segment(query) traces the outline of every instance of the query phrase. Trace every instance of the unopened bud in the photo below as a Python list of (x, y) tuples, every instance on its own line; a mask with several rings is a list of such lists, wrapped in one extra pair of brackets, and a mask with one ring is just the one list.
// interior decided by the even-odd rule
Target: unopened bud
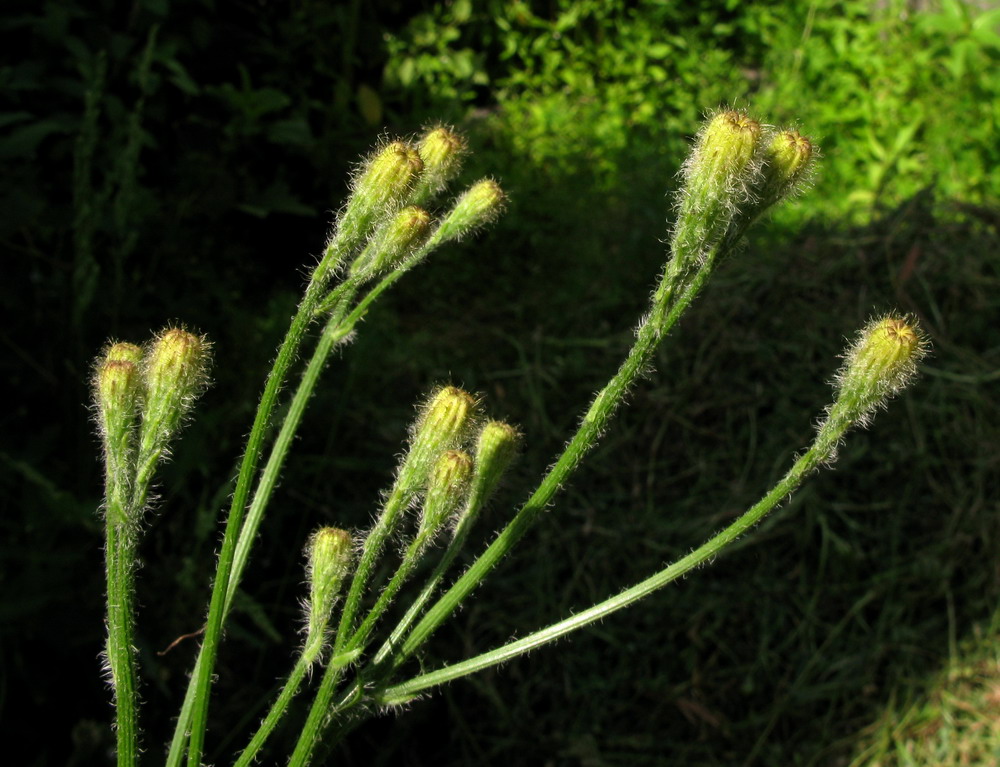
[(473, 467), (472, 460), (466, 453), (456, 450), (450, 450), (443, 453), (434, 465), (428, 478), (427, 492), (425, 497), (418, 535), (429, 537), (434, 535), (459, 509), (466, 497), (466, 491)]
[(97, 367), (94, 380), (94, 391), (99, 413), (101, 430), (109, 444), (123, 445), (134, 422), (141, 380), (140, 365), (142, 358), (142, 349), (134, 344), (116, 343), (108, 348)]
[(209, 359), (209, 345), (205, 338), (179, 328), (167, 328), (155, 338), (147, 354), (144, 371), (145, 395), (141, 443), (140, 451), (145, 458), (163, 450), (166, 444), (206, 385)]
[(105, 360), (110, 361), (117, 361), (130, 362), (137, 365), (142, 361), (143, 355), (143, 351), (141, 347), (135, 344), (124, 342), (119, 342), (110, 346), (107, 350), (105, 356)]
[(402, 141), (395, 141), (378, 150), (367, 162), (354, 182), (353, 190), (338, 226), (338, 247), (344, 252), (349, 252), (366, 238), (379, 219), (391, 213), (405, 199), (423, 168), (423, 164), (416, 150)]
[(463, 137), (446, 127), (440, 126), (424, 134), (419, 141), (417, 149), (424, 166), (423, 172), (418, 180), (410, 200), (417, 204), (423, 204), (446, 187), (448, 183), (456, 177), (460, 169), (462, 159), (468, 149)]
[(845, 355), (845, 362), (837, 378), (837, 399), (830, 411), (830, 421), (841, 423), (864, 423), (873, 411), (904, 388), (916, 373), (918, 363), (927, 353), (927, 342), (913, 319), (890, 315), (871, 322), (859, 335), (855, 342)]
[(352, 568), (354, 543), (351, 535), (346, 531), (330, 527), (319, 528), (311, 537), (307, 545), (307, 576), (309, 588), (307, 647), (322, 641), (336, 600), (344, 580)]
[(452, 385), (440, 389), (428, 400), (415, 424), (410, 448), (400, 473), (399, 484), (406, 492), (414, 492), (425, 485), (431, 468), (442, 454), (459, 446), (463, 440), (476, 407), (476, 400), (468, 393)]
[(757, 173), (763, 132), (760, 123), (741, 111), (727, 110), (718, 113), (708, 122), (699, 135), (694, 149), (683, 169), (685, 181), (672, 247), (676, 261), (675, 268), (682, 269), (703, 259), (708, 251), (724, 236), (740, 205), (746, 202)]
[(480, 430), (477, 440), (475, 458), (475, 473), (471, 494), (478, 505), (484, 503), (494, 491), (517, 453), (520, 436), (514, 427), (502, 421), (488, 421)]
[(808, 176), (816, 151), (811, 141), (794, 130), (784, 130), (775, 134), (764, 153), (764, 160), (755, 194), (759, 213), (795, 191), (796, 187)]
[(738, 183), (754, 160), (762, 134), (761, 124), (744, 113), (734, 110), (726, 110), (715, 115), (708, 123), (695, 150), (695, 156), (686, 171), (693, 182), (708, 186), (719, 185), (729, 188)]
[(476, 183), (458, 198), (450, 211), (445, 215), (440, 224), (431, 237), (431, 242), (434, 246), (458, 239), (495, 219), (502, 211), (506, 197), (499, 185), (491, 179), (484, 179)]
[(403, 208), (391, 219), (369, 243), (351, 267), (352, 274), (374, 275), (391, 269), (403, 262), (425, 244), (430, 233), (431, 221), (430, 214), (422, 208), (412, 205)]

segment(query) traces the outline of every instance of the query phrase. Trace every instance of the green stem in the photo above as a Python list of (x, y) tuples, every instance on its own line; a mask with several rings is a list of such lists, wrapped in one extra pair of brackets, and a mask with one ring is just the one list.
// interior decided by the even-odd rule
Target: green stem
[[(227, 615), (232, 605), (265, 511), (309, 400), (332, 350), (350, 332), (351, 327), (342, 321), (356, 287), (341, 291), (350, 284), (345, 283), (334, 292), (340, 291), (340, 302), (324, 329), (289, 407), (259, 480), (235, 546), (223, 613)], [(183, 748), (192, 716), (196, 684), (203, 661), (205, 647), (204, 643), (200, 649), (179, 716), (166, 762), (169, 767), (178, 767), (183, 757)]]
[(307, 652), (303, 651), (300, 655), (277, 699), (248, 745), (235, 762), (233, 767), (245, 767), (252, 764), (257, 755), (287, 710), (289, 704), (298, 691), (302, 681), (311, 664), (311, 659), (307, 659)]
[(127, 439), (115, 445), (109, 436), (106, 440), (105, 520), (106, 528), (105, 558), (108, 602), (107, 607), (108, 638), (107, 645), (108, 661), (112, 676), (116, 714), (117, 764), (121, 767), (133, 767), (139, 762), (138, 725), (137, 671), (134, 650), (134, 545), (130, 528), (130, 479), (132, 470)]
[[(646, 369), (659, 342), (675, 323), (706, 282), (719, 252), (714, 250), (689, 280), (687, 272), (680, 273), (667, 266), (655, 295), (653, 309), (639, 327), (636, 342), (619, 371), (596, 397), (576, 434), (538, 489), (493, 543), (421, 620), (401, 648), (395, 662), (399, 665), (419, 647), (517, 542), (597, 440), (630, 386)], [(321, 732), (332, 716), (331, 703), (341, 673), (328, 667), (290, 762), (290, 767), (305, 767), (309, 762)], [(350, 629), (348, 618), (349, 595), (337, 641), (342, 642)], [(335, 656), (341, 647), (335, 647)], [(358, 575), (363, 571), (359, 564)]]
[[(251, 484), (255, 475), (263, 443), (281, 387), (296, 356), (308, 326), (313, 318), (313, 310), (322, 297), (325, 285), (340, 256), (335, 246), (331, 244), (313, 274), (297, 312), (281, 345), (265, 385), (243, 457), (228, 516), (214, 582), (205, 633), (200, 652), (201, 662), (195, 668), (188, 760), (189, 767), (200, 767), (207, 721), (211, 681), (221, 633), (238, 536), (241, 531)], [(179, 719), (177, 729), (182, 729), (184, 723)]]
[(385, 663), (394, 653), (412, 624), (427, 602), (432, 597), (445, 574), (463, 547), (474, 522), (486, 499), (482, 494), (473, 492), (453, 536), (439, 562), (417, 597), (413, 600), (402, 618), (376, 653), (371, 664), (376, 669)]
[(361, 650), (367, 641), (378, 620), (388, 607), (413, 570), (419, 559), (420, 554), (427, 544), (428, 536), (419, 534), (409, 546), (402, 559), (395, 573), (383, 590), (376, 602), (368, 613), (355, 633), (346, 644), (346, 651)]
[(384, 690), (377, 698), (381, 705), (397, 705), (410, 700), (421, 691), (503, 663), (604, 618), (647, 596), (716, 556), (725, 548), (755, 525), (785, 498), (800, 486), (804, 478), (826, 460), (846, 429), (842, 426), (838, 429), (824, 430), (806, 453), (795, 462), (790, 470), (762, 499), (734, 522), (694, 551), (662, 570), (625, 591), (571, 617), (494, 650), (438, 670), (418, 676)]
[[(444, 595), (439, 598), (413, 630), (400, 649), (395, 662), (397, 666), (422, 645), (521, 538), (602, 434), (614, 412), (636, 379), (645, 372), (660, 341), (670, 330), (705, 284), (716, 260), (713, 252), (688, 282), (668, 268), (655, 295), (653, 309), (639, 327), (636, 341), (618, 372), (596, 396), (575, 435), (531, 497), (486, 550)], [(672, 300), (678, 288), (681, 294)]]
[[(332, 657), (336, 658), (344, 651), (349, 639), (353, 638), (353, 626), (362, 597), (377, 558), (400, 516), (412, 499), (412, 493), (403, 491), (397, 483), (393, 488), (378, 519), (366, 539), (343, 609), (335, 641)], [(332, 662), (327, 667), (306, 721), (289, 764), (294, 767), (301, 767), (308, 763), (320, 733), (327, 723), (330, 706), (343, 666)]]
[(134, 595), (132, 547), (127, 542), (129, 534), (125, 525), (114, 523), (109, 509), (106, 531), (106, 567), (108, 598), (108, 659), (113, 679), (116, 714), (117, 763), (119, 767), (134, 767), (138, 762), (138, 747), (136, 663), (133, 650), (134, 624), (133, 603)]

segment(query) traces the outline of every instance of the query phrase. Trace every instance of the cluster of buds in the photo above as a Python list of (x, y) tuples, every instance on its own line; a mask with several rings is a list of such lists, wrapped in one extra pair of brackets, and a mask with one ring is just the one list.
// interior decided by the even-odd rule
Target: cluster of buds
[(448, 127), (438, 126), (427, 131), (413, 144), (400, 140), (390, 142), (375, 151), (360, 167), (353, 181), (351, 194), (340, 216), (328, 249), (338, 259), (351, 255), (350, 276), (359, 283), (385, 272), (412, 266), (436, 246), (458, 239), (495, 219), (502, 210), (505, 197), (498, 184), (490, 179), (481, 180), (460, 195), (435, 227), (427, 208), (457, 175), (467, 148), (465, 139)]
[(425, 402), (413, 427), (410, 446), (399, 471), (397, 485), (408, 495), (423, 493), (423, 504), (418, 535), (429, 538), (451, 523), (455, 525), (481, 508), (499, 484), (501, 478), (516, 454), (519, 437), (517, 430), (502, 421), (488, 420), (480, 425), (477, 421), (477, 401), (471, 394), (457, 387), (445, 386), (435, 391)]
[(707, 122), (697, 137), (693, 151), (682, 169), (684, 184), (679, 198), (678, 215), (672, 238), (673, 269), (679, 273), (703, 263), (710, 253), (722, 243), (736, 240), (751, 222), (780, 200), (792, 194), (807, 177), (816, 153), (811, 142), (794, 130), (771, 131), (743, 111), (725, 110), (717, 113)]
[(123, 498), (125, 487), (135, 494), (134, 502), (120, 507), (119, 512), (124, 516), (115, 523), (134, 522), (143, 504), (147, 487), (157, 463), (167, 449), (170, 440), (182, 424), (187, 413), (207, 383), (208, 343), (204, 338), (179, 328), (166, 328), (144, 348), (130, 343), (111, 344), (98, 360), (93, 381), (94, 396), (100, 431), (104, 443), (109, 483), (115, 486)]

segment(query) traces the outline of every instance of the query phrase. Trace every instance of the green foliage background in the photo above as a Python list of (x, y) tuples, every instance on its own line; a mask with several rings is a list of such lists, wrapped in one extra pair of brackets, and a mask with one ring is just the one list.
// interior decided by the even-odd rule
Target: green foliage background
[[(497, 526), (561, 447), (578, 414), (624, 353), (660, 263), (676, 170), (703, 112), (722, 104), (746, 105), (779, 124), (793, 122), (819, 141), (826, 155), (813, 189), (754, 233), (745, 254), (727, 265), (666, 347), (646, 384), (539, 528), (428, 651), (428, 666), (480, 650), (584, 607), (687, 551), (758, 497), (808, 439), (844, 339), (873, 311), (895, 306), (919, 315), (936, 348), (922, 381), (845, 447), (836, 471), (815, 478), (784, 510), (712, 567), (603, 626), (495, 672), (455, 684), (399, 716), (387, 715), (356, 732), (336, 764), (990, 764), (1000, 751), (997, 640), (998, 317), (1000, 10), (952, 2), (546, 2), (218, 3), (207, 0), (9, 2), (0, 24), (0, 246), (4, 250), (2, 372), (10, 387), (0, 439), (1, 722), (17, 764), (108, 764), (110, 705), (100, 677), (102, 582), (99, 517), (100, 469), (86, 409), (89, 362), (107, 337), (138, 341), (173, 318), (208, 333), (216, 343), (216, 378), (162, 478), (159, 511), (142, 547), (139, 623), (147, 754), (155, 762), (184, 686), (193, 640), (161, 657), (156, 652), (201, 624), (224, 501), (264, 374), (355, 159), (386, 130), (404, 134), (445, 119), (471, 135), (470, 179), (489, 172), (511, 193), (511, 208), (494, 230), (413, 273), (372, 313), (355, 342), (332, 367), (293, 455), (221, 655), (208, 758), (216, 764), (243, 742), (288, 664), (297, 635), (303, 542), (317, 524), (363, 526), (388, 478), (416, 397), (446, 379), (485, 393), (492, 413), (522, 424), (528, 447), (492, 514)], [(49, 731), (43, 742), (23, 742), (29, 722)]]

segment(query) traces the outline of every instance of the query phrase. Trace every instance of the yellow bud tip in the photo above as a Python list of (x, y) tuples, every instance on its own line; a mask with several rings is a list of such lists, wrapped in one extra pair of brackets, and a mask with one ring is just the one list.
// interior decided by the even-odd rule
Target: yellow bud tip
[(99, 367), (97, 378), (98, 390), (100, 399), (106, 406), (120, 402), (130, 397), (136, 390), (138, 378), (138, 367), (135, 362), (119, 359), (106, 359)]
[(349, 566), (353, 550), (353, 539), (349, 533), (340, 529), (329, 527), (319, 528), (313, 535), (308, 546), (310, 564), (315, 574), (317, 568), (321, 570), (323, 576), (327, 577), (331, 575), (331, 569), (336, 573), (342, 574)]
[(417, 206), (407, 206), (400, 212), (399, 217), (400, 225), (410, 230), (425, 231), (429, 228), (431, 221), (431, 215), (425, 210)]
[(175, 377), (186, 378), (201, 371), (206, 351), (206, 343), (201, 337), (180, 328), (168, 328), (156, 340), (149, 356), (150, 375), (154, 377)]
[(443, 453), (435, 466), (429, 483), (431, 487), (439, 487), (450, 490), (463, 484), (468, 478), (471, 473), (473, 463), (471, 458), (464, 452), (457, 450), (448, 450)]
[(871, 329), (866, 342), (867, 354), (871, 359), (880, 361), (889, 368), (895, 368), (909, 364), (914, 364), (922, 353), (918, 354), (921, 341), (916, 329), (902, 318), (889, 316), (875, 323)]
[(704, 128), (686, 171), (690, 178), (700, 178), (702, 184), (712, 185), (719, 184), (724, 189), (739, 181), (753, 162), (762, 136), (762, 125), (744, 112), (733, 110), (726, 110), (716, 114)]
[(143, 351), (141, 347), (137, 345), (125, 342), (120, 342), (111, 345), (107, 350), (105, 354), (105, 360), (110, 361), (122, 361), (137, 364), (141, 362), (143, 355)]
[(807, 167), (813, 155), (813, 146), (809, 139), (803, 136), (794, 130), (786, 130), (777, 134), (769, 147), (768, 159), (787, 183), (793, 183)]
[(423, 170), (423, 163), (417, 150), (402, 141), (394, 141), (384, 147), (374, 158), (371, 168), (372, 175), (380, 182), (398, 182), (406, 183)]
[(726, 110), (715, 117), (719, 124), (729, 130), (737, 132), (760, 133), (760, 123), (754, 120), (746, 113), (735, 110)]
[(435, 430), (443, 428), (455, 428), (466, 420), (476, 403), (473, 396), (460, 388), (452, 386), (447, 386), (439, 390), (429, 403), (422, 424)]
[(421, 139), (418, 146), (419, 155), (427, 169), (435, 169), (446, 166), (458, 159), (466, 150), (466, 143), (462, 137), (446, 127), (440, 126), (426, 133)]
[(506, 200), (506, 195), (498, 184), (491, 179), (485, 179), (478, 182), (471, 187), (469, 191), (470, 200), (483, 208), (496, 208), (502, 205)]

